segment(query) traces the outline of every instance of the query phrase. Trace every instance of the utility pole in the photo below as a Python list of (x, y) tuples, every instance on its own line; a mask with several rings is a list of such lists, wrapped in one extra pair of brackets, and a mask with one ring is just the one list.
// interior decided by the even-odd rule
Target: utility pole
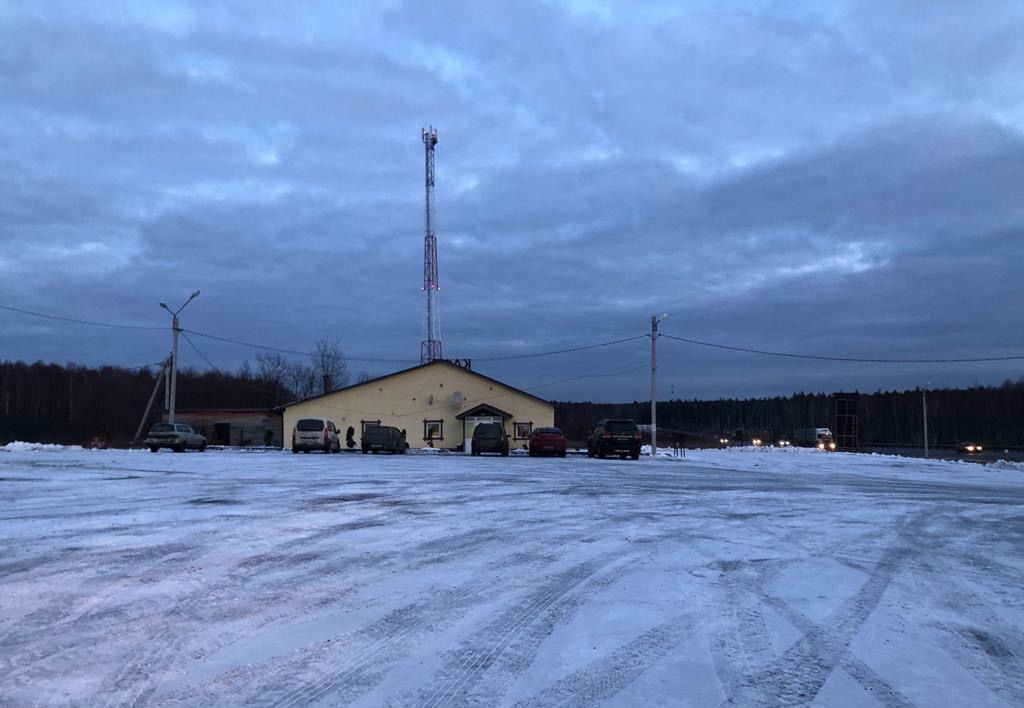
[(197, 290), (187, 299), (183, 305), (173, 312), (163, 301), (159, 303), (160, 307), (168, 311), (172, 316), (172, 349), (170, 379), (170, 398), (168, 408), (168, 423), (175, 423), (176, 387), (176, 382), (178, 359), (178, 343), (180, 330), (179, 321), (179, 315), (184, 308), (201, 293)]
[(923, 421), (924, 443), (924, 457), (929, 459), (928, 421), (927, 406), (926, 392), (927, 394), (927, 386), (922, 391)]
[(654, 459), (657, 454), (657, 431), (656, 408), (656, 372), (657, 368), (656, 351), (656, 343), (658, 335), (658, 324), (668, 316), (664, 314), (660, 317), (651, 315), (651, 409), (651, 454)]
[(162, 379), (166, 382), (167, 378), (167, 372), (172, 358), (170, 355), (165, 362), (158, 375), (142, 419), (141, 419), (132, 443), (138, 443), (142, 438), (142, 434), (145, 424), (148, 420), (151, 409)]

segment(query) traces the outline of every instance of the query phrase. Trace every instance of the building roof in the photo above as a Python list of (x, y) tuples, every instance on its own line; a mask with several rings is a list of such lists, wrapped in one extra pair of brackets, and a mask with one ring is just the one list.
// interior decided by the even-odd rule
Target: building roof
[(377, 383), (386, 379), (398, 376), (419, 369), (432, 366), (446, 366), (466, 373), (499, 385), (554, 408), (553, 404), (546, 400), (493, 378), (484, 375), (470, 369), (459, 366), (447, 360), (438, 359), (432, 362), (411, 367), (331, 391), (327, 393), (301, 400), (291, 402), (278, 407), (274, 410), (282, 410), (295, 405), (319, 399), (342, 392)]
[(492, 416), (496, 415), (505, 419), (509, 419), (514, 417), (513, 415), (487, 403), (482, 403), (460, 414), (455, 416), (456, 419), (463, 420), (468, 417), (477, 416), (481, 414)]

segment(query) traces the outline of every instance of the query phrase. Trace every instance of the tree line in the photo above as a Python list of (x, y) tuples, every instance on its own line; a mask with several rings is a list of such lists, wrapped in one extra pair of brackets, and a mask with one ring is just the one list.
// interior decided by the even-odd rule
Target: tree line
[[(792, 396), (756, 399), (674, 400), (657, 403), (659, 440), (693, 443), (725, 436), (739, 439), (765, 436), (769, 439), (787, 437), (796, 429), (815, 427), (835, 428), (835, 399), (831, 393), (799, 393)], [(1016, 381), (1006, 380), (1001, 386), (978, 386), (962, 389), (937, 389), (927, 391), (927, 409), (930, 445), (952, 445), (967, 441), (1010, 447), (1024, 446), (1024, 381), (1024, 377)], [(879, 444), (919, 446), (924, 442), (922, 390), (882, 391), (858, 395), (858, 439), (862, 445)], [(596, 422), (603, 418), (631, 418), (642, 424), (650, 424), (650, 401), (619, 404), (557, 402), (556, 423), (571, 440), (584, 440)]]
[[(77, 444), (100, 438), (112, 445), (124, 445), (131, 441), (160, 372), (155, 367), (133, 370), (110, 366), (98, 367), (0, 361), (0, 444), (15, 440)], [(230, 408), (270, 408), (340, 388), (353, 382), (339, 341), (322, 339), (315, 343), (309, 361), (295, 362), (274, 353), (261, 353), (235, 371), (178, 369), (177, 409)], [(791, 396), (759, 399), (673, 400), (658, 403), (660, 440), (692, 443), (739, 435), (784, 437), (801, 427), (834, 427), (835, 404), (831, 393), (800, 393)], [(991, 445), (1024, 447), (1024, 382), (1024, 378), (999, 385), (928, 391), (929, 444), (952, 445), (966, 440)], [(923, 445), (922, 392), (915, 390), (860, 394), (858, 417), (861, 444)], [(571, 440), (584, 440), (597, 421), (603, 418), (631, 418), (640, 423), (650, 423), (650, 402), (625, 403), (557, 402), (555, 422)], [(147, 427), (163, 410), (164, 396), (161, 384)]]
[[(75, 364), (32, 363), (0, 361), (0, 444), (15, 440), (68, 444), (85, 444), (96, 438), (114, 446), (127, 445), (133, 438), (158, 379), (160, 367), (129, 369), (114, 366), (88, 367)], [(315, 343), (308, 361), (291, 361), (276, 353), (257, 353), (254, 366), (245, 361), (236, 372), (182, 368), (178, 369), (176, 405), (178, 409), (271, 408), (331, 391), (349, 384), (351, 379), (340, 342), (324, 338)], [(164, 409), (164, 385), (161, 381), (150, 416), (144, 423), (144, 429), (156, 421)]]

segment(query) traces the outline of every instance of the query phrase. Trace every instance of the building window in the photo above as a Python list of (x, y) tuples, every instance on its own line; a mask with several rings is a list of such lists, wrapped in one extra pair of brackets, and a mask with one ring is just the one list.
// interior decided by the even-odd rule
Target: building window
[(525, 440), (530, 438), (532, 433), (532, 422), (516, 422), (514, 425), (514, 438), (520, 440)]
[(372, 426), (379, 426), (382, 422), (378, 419), (379, 420), (361, 420), (361, 435), (365, 433), (367, 427)]
[(429, 442), (435, 440), (443, 440), (443, 420), (424, 420), (424, 431), (423, 440)]

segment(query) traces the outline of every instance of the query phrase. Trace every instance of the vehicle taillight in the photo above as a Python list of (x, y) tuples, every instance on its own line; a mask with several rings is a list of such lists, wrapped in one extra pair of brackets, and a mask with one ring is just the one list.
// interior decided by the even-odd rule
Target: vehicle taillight
[(326, 445), (329, 439), (329, 432), (327, 428), (325, 428), (323, 434), (323, 441)]
[(602, 439), (603, 438), (608, 438), (612, 437), (611, 433), (607, 432), (605, 432), (601, 434)]
[(638, 431), (634, 433), (634, 438), (637, 439), (642, 439), (642, 433)]

